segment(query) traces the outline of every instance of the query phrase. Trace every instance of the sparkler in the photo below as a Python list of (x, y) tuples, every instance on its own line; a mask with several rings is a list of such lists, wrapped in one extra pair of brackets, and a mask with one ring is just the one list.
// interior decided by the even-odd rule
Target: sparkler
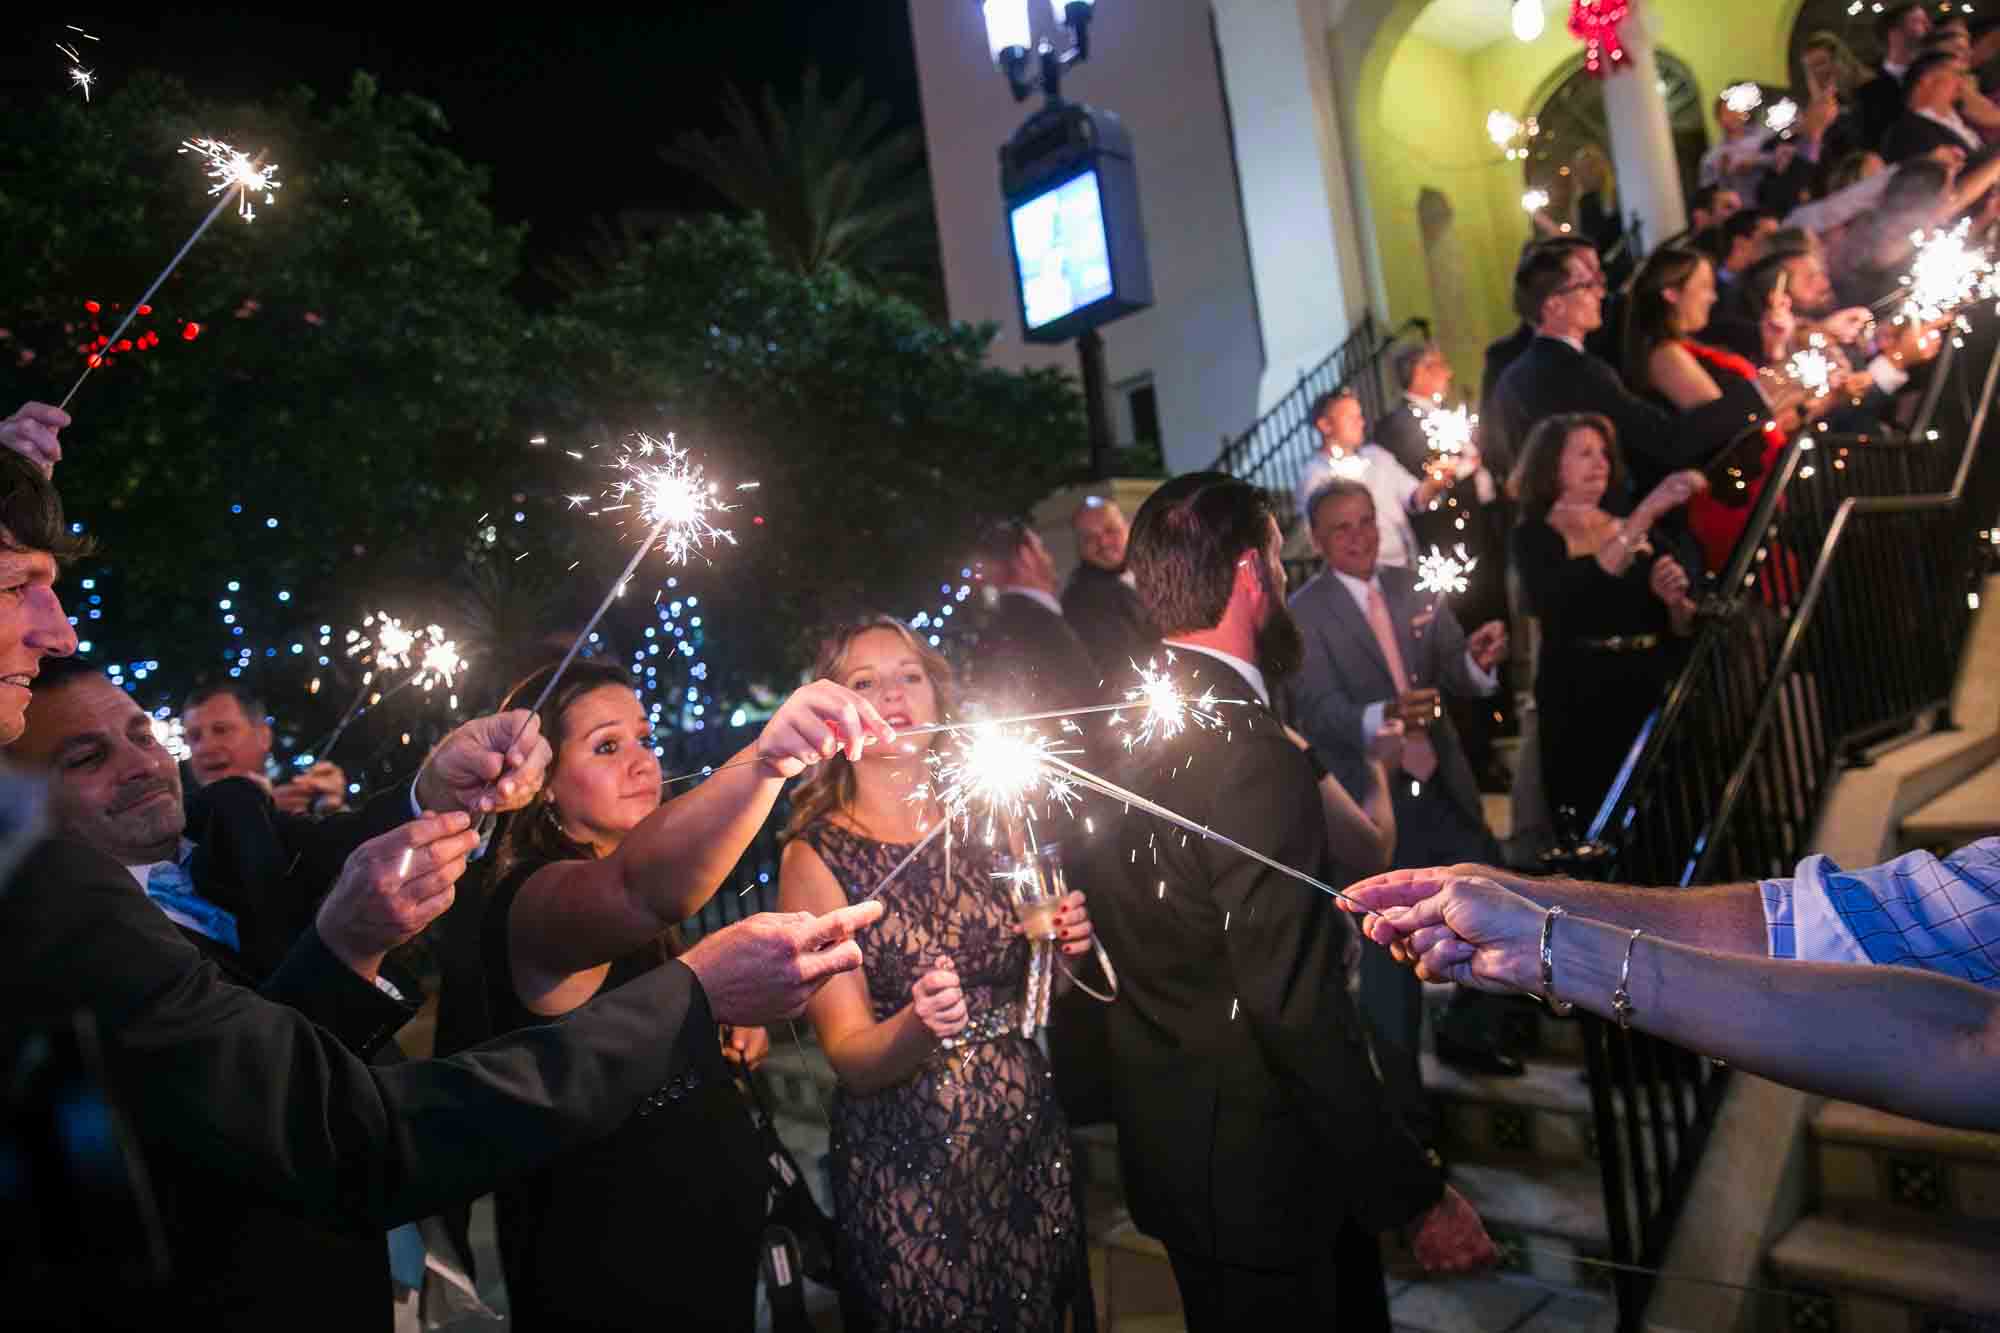
[(1824, 340), (1821, 335), (1813, 334), (1807, 347), (1791, 354), (1784, 365), (1784, 373), (1805, 389), (1810, 397), (1822, 397), (1830, 392), (1836, 369), (1835, 363), (1822, 348)]
[(1764, 122), (1767, 129), (1782, 136), (1788, 135), (1798, 118), (1800, 109), (1797, 103), (1789, 98), (1781, 98), (1766, 110)]
[(1919, 229), (1910, 236), (1916, 247), (1909, 272), (1901, 277), (1901, 289), (1887, 297), (1887, 303), (1900, 303), (1900, 318), (1922, 324), (1936, 323), (1956, 315), (1963, 305), (2000, 294), (2000, 271), (1983, 248), (1968, 243), (1970, 219), (1961, 219), (1954, 228), (1926, 233)]
[(1435, 456), (1453, 458), (1461, 457), (1471, 448), (1480, 418), (1462, 404), (1450, 410), (1437, 407), (1419, 413), (1419, 423), (1425, 436), (1429, 450)]
[(1445, 555), (1435, 546), (1418, 560), (1419, 577), (1414, 586), (1415, 591), (1434, 593), (1434, 604), (1445, 596), (1464, 594), (1469, 587), (1468, 575), (1478, 564), (1477, 558), (1469, 556), (1463, 543), (1454, 546), (1454, 555)]
[[(612, 487), (608, 502), (597, 513), (633, 508), (652, 525), (620, 575), (577, 636), (531, 706), (531, 711), (538, 713), (614, 599), (622, 593), (644, 556), (657, 544), (671, 563), (680, 564), (718, 540), (736, 541), (730, 531), (714, 524), (713, 517), (734, 508), (718, 498), (719, 485), (706, 479), (702, 466), (691, 461), (689, 451), (678, 447), (671, 433), (664, 442), (640, 432), (615, 466), (626, 475)], [(758, 482), (739, 484), (738, 491), (754, 488)]]
[(1550, 196), (1546, 190), (1536, 188), (1525, 191), (1521, 197), (1520, 203), (1523, 210), (1531, 215), (1544, 209), (1550, 204)]
[[(411, 686), (418, 685), (428, 694), (440, 683), (449, 688), (467, 664), (455, 644), (436, 623), (428, 625), (420, 632), (413, 632), (384, 610), (363, 618), (363, 631), (350, 629), (346, 634), (347, 656), (364, 658), (370, 664), (356, 693), (327, 737), (309, 753), (324, 760), (348, 729), (363, 714)], [(374, 691), (378, 673), (407, 670), (411, 673), (387, 691)]]
[[(208, 193), (222, 196), (127, 313), (103, 347), (114, 347), (139, 310), (148, 306), (156, 292), (230, 202), (229, 191), (234, 185), (238, 191), (239, 214), (246, 222), (254, 219), (254, 211), (248, 203), (249, 190), (262, 189), (267, 204), (280, 185), (272, 176), (276, 165), (262, 166), (262, 154), (251, 160), (221, 141), (203, 139), (186, 142), (181, 151), (199, 151), (210, 164), (209, 175), (218, 182)], [(86, 358), (85, 368), (57, 407), (65, 410), (94, 369), (103, 362), (103, 352), (94, 352)]]
[(1738, 114), (1746, 116), (1762, 105), (1763, 95), (1758, 85), (1752, 82), (1744, 82), (1727, 87), (1722, 94), (1723, 100), (1728, 109)]
[(95, 79), (94, 73), (81, 65), (82, 58), (74, 47), (66, 43), (58, 42), (55, 46), (72, 62), (68, 72), (72, 86), (78, 88), (85, 97), (87, 103), (90, 99), (90, 91)]

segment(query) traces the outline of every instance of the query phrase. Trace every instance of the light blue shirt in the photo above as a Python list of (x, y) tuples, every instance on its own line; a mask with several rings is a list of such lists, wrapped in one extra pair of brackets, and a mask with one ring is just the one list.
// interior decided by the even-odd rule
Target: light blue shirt
[(2000, 990), (2000, 838), (1985, 838), (1940, 859), (1929, 852), (1913, 852), (1878, 866), (1848, 873), (1823, 855), (1802, 860), (1793, 878), (1766, 880), (1760, 884), (1772, 958), (1904, 966), (1928, 970)]

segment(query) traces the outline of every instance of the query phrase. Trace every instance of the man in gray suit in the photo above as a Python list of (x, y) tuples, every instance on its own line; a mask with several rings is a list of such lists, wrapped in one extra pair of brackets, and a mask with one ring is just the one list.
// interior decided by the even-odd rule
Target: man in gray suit
[[(1313, 494), (1308, 513), (1315, 545), (1328, 567), (1299, 590), (1288, 603), (1306, 644), (1304, 664), (1290, 685), (1293, 716), (1323, 764), (1360, 801), (1368, 796), (1368, 747), (1385, 722), (1400, 718), (1405, 728), (1401, 768), (1389, 777), (1398, 833), (1395, 867), (1496, 856), (1497, 844), (1484, 823), (1477, 784), (1452, 724), (1440, 704), (1440, 689), (1461, 696), (1490, 696), (1498, 686), (1493, 672), (1507, 651), (1505, 623), (1493, 620), (1467, 635), (1440, 598), (1415, 591), (1415, 572), (1377, 565), (1378, 538), (1373, 500), (1366, 486), (1337, 479)], [(1427, 1141), (1436, 1123), (1423, 1096), (1418, 1058), (1422, 989), (1379, 950), (1362, 951), (1360, 1005), (1373, 1033), (1385, 1084), (1410, 1126)], [(1439, 1060), (1474, 1074), (1519, 1075), (1523, 1066), (1494, 1043), (1491, 1002), (1459, 990), (1437, 1028)]]

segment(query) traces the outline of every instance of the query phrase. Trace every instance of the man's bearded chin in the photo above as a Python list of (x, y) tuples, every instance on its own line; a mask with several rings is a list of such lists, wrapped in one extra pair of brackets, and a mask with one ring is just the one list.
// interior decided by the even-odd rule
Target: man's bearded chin
[(1259, 667), (1271, 685), (1288, 678), (1302, 666), (1304, 654), (1303, 637), (1287, 606), (1277, 603), (1265, 624), (1257, 631), (1255, 644)]

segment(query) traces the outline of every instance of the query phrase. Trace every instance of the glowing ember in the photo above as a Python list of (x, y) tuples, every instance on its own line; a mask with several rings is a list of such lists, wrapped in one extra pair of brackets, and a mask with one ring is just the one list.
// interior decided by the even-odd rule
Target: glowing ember
[(1904, 318), (1919, 323), (1933, 323), (1955, 314), (1964, 305), (2000, 293), (2000, 273), (1984, 249), (1967, 243), (1970, 219), (1962, 219), (1953, 229), (1911, 234), (1917, 248), (1909, 272), (1902, 277), (1903, 297), (1901, 312)]
[(1425, 435), (1430, 452), (1437, 456), (1460, 457), (1471, 447), (1479, 422), (1479, 417), (1462, 404), (1452, 409), (1433, 408), (1419, 413), (1419, 423)]
[(614, 510), (630, 503), (636, 496), (640, 515), (649, 526), (658, 528), (657, 544), (671, 563), (685, 564), (690, 556), (719, 540), (735, 544), (732, 532), (716, 525), (712, 519), (734, 508), (717, 497), (718, 485), (706, 479), (702, 467), (691, 461), (688, 450), (677, 448), (671, 435), (663, 442), (641, 433), (616, 466), (627, 476), (614, 486), (604, 510)]
[(255, 210), (250, 198), (254, 194), (262, 194), (265, 204), (274, 203), (274, 192), (283, 186), (275, 178), (276, 164), (261, 165), (225, 142), (204, 138), (184, 141), (180, 151), (196, 153), (205, 159), (207, 174), (212, 182), (209, 193), (212, 198), (233, 189), (238, 191), (238, 214), (247, 222), (255, 219)]
[(1814, 334), (1812, 344), (1790, 356), (1784, 366), (1785, 374), (1804, 388), (1810, 396), (1820, 397), (1830, 392), (1836, 369), (1835, 362), (1821, 349), (1822, 337)]
[(1464, 546), (1460, 544), (1454, 547), (1455, 555), (1447, 556), (1434, 546), (1428, 554), (1419, 557), (1418, 565), (1419, 578), (1415, 585), (1415, 591), (1433, 593), (1439, 597), (1462, 594), (1470, 587), (1466, 576), (1477, 566), (1477, 559), (1468, 555)]

